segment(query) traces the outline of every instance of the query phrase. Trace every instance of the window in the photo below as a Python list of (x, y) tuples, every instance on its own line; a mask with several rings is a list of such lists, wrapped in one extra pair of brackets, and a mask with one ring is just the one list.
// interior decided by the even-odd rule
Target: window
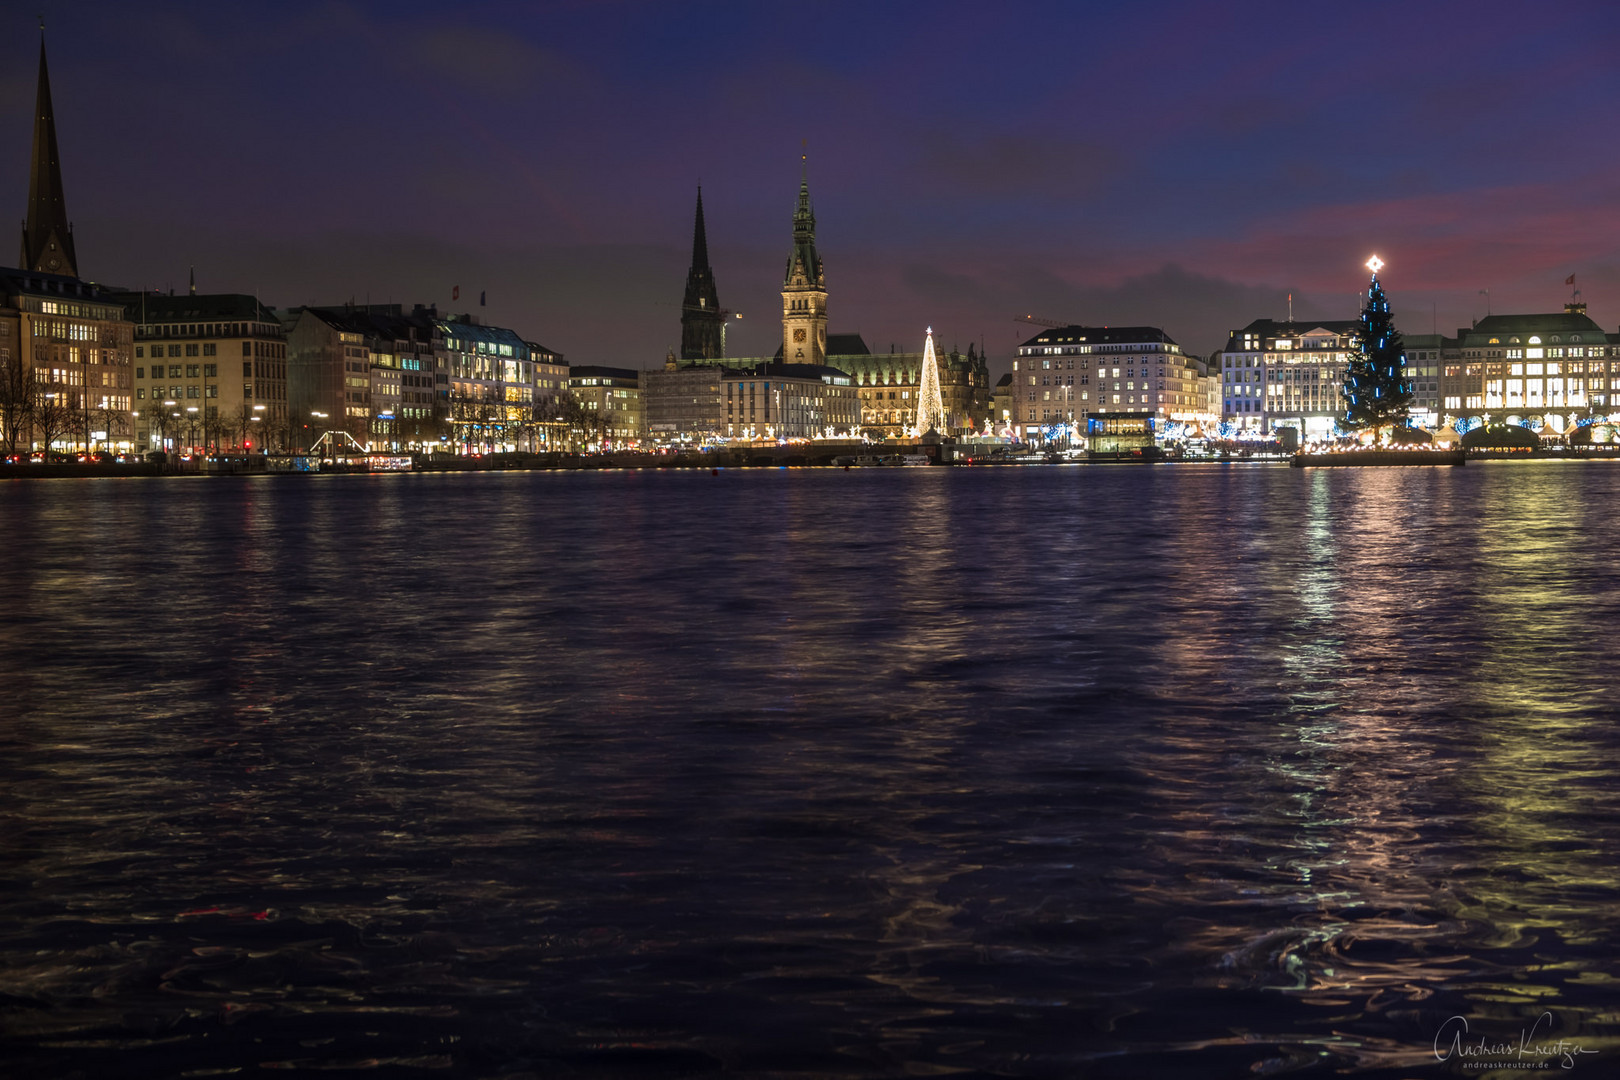
[(217, 383), (207, 385), (207, 392), (205, 396), (211, 398), (217, 398), (219, 388)]
[(181, 356), (181, 346), (177, 344), (168, 345), (168, 357), (177, 357)]
[(251, 342), (247, 341), (242, 341), (242, 356), (252, 356)]
[(252, 399), (252, 383), (244, 383), (243, 388), (243, 399)]
[(199, 387), (195, 385), (190, 385), (186, 387), (186, 397), (189, 399), (195, 399), (199, 397)]
[(185, 347), (185, 356), (192, 357), (199, 355), (197, 344), (187, 344)]
[(195, 364), (189, 364), (184, 366), (186, 367), (186, 377), (191, 378), (195, 378), (199, 377), (199, 365)]
[(203, 364), (203, 373), (205, 377), (217, 377), (217, 364)]
[[(173, 378), (177, 378), (181, 377), (181, 365), (168, 365), (168, 377)], [(155, 370), (153, 375), (156, 375)]]
[(244, 378), (252, 375), (252, 365), (251, 361), (244, 361), (242, 365)]
[(145, 389), (142, 387), (136, 387), (135, 398), (138, 400), (143, 400), (145, 396)]
[(135, 373), (136, 378), (145, 378), (145, 371), (144, 367), (137, 367)]
[(215, 356), (217, 353), (217, 343), (205, 343), (202, 347), (202, 355), (207, 356)]
[(136, 346), (135, 353), (136, 358), (140, 358), (144, 357), (144, 346)]

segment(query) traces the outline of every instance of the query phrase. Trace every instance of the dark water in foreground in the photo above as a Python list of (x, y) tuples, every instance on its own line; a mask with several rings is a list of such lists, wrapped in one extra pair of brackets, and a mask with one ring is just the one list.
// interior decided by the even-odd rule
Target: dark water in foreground
[(1168, 1077), (1489, 1075), (1479, 1064), (1545, 1059), (1453, 1053), (1458, 1016), (1468, 1044), (1579, 1042), (1574, 1075), (1620, 1075), (1620, 577), (1614, 552), (1620, 465), (1553, 462), (1378, 470), (1184, 466), (34, 481), (0, 483), (0, 1069), (22, 1076), (153, 1077), (345, 1068), (382, 1076), (649, 1075)]

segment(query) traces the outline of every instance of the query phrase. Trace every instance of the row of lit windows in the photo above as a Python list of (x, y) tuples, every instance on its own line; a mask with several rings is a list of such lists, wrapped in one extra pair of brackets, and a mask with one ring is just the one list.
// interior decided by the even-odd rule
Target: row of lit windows
[(67, 341), (97, 341), (97, 328), (91, 325), (82, 323), (70, 323), (53, 320), (35, 319), (33, 323), (32, 336)]
[[(1131, 343), (1112, 345), (1090, 345), (1047, 347), (1021, 347), (1018, 351), (1019, 356), (1044, 355), (1065, 355), (1122, 352), (1162, 352), (1179, 353), (1179, 346), (1169, 343)], [(1016, 371), (1017, 363), (1015, 359), (1014, 363)]]

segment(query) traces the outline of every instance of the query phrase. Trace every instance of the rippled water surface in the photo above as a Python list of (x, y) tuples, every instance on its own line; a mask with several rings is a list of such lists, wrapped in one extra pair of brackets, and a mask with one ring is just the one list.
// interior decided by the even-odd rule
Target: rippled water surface
[(1454, 1016), (1503, 1043), (1528, 1030), (1578, 1043), (1576, 1074), (1620, 1075), (1620, 734), (1618, 727), (1620, 465), (1547, 462), (1426, 469), (1299, 470), (1224, 466), (486, 474), (2, 482), (0, 494), (0, 1068), (25, 1076), (160, 1077), (321, 1068), (403, 1076), (687, 1075), (1153, 1077), (1478, 1075), (1441, 1032)]

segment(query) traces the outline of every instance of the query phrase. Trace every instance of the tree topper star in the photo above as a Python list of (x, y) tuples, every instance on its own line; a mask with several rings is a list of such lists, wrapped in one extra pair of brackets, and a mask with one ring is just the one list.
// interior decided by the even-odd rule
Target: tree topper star
[(1371, 270), (1375, 277), (1385, 263), (1375, 253), (1365, 265)]

